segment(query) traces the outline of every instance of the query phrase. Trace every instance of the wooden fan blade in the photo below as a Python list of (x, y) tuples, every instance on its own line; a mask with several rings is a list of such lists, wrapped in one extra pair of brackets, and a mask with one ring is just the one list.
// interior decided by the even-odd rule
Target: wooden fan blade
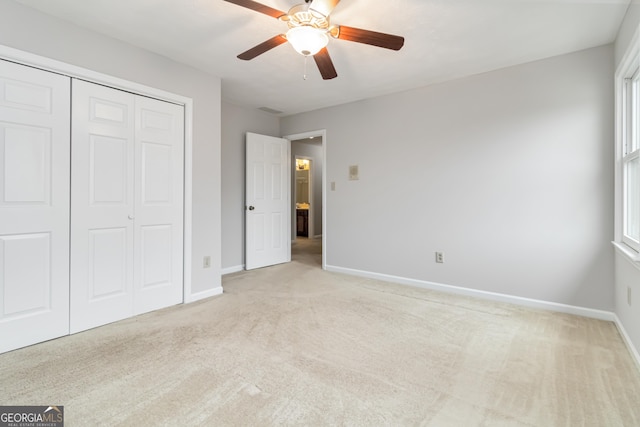
[(281, 34), (273, 37), (270, 39), (244, 52), (237, 56), (239, 59), (246, 60), (250, 60), (280, 45), (288, 41), (285, 36)]
[(374, 31), (360, 29), (341, 25), (338, 27), (338, 33), (336, 37), (339, 39), (356, 42), (394, 50), (400, 50), (404, 44), (404, 38), (400, 36), (376, 32)]
[(278, 18), (287, 14), (281, 11), (262, 4), (251, 0), (223, 0), (258, 12), (277, 18)]
[(309, 9), (320, 13), (326, 17), (328, 17), (339, 2), (341, 0), (313, 0), (309, 6)]
[(337, 73), (327, 49), (326, 47), (321, 50), (315, 55), (313, 57), (320, 72), (324, 80), (328, 80), (337, 77)]

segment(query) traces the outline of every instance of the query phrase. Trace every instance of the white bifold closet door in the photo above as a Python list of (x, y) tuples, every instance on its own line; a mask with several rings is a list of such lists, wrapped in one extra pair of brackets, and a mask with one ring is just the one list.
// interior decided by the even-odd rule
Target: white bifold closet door
[(0, 353), (69, 334), (69, 211), (70, 79), (60, 75), (0, 60)]
[(74, 80), (72, 93), (71, 222), (71, 295), (70, 328), (72, 333), (183, 302), (183, 171), (184, 115), (182, 106), (148, 98), (87, 82)]

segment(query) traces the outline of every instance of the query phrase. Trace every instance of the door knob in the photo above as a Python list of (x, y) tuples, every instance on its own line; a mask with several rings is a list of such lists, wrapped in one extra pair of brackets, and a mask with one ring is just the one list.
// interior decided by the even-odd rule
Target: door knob
[(136, 218), (132, 215), (128, 215), (128, 219), (130, 220), (134, 220)]
[(249, 208), (249, 210), (253, 210), (256, 208), (253, 206), (249, 206), (248, 210)]

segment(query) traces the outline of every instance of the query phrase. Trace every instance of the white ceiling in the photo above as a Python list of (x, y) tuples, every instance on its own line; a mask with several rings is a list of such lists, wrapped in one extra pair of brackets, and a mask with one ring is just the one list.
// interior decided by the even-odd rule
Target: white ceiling
[[(195, 67), (221, 78), (223, 99), (241, 106), (279, 110), (287, 115), (400, 91), (610, 43), (614, 41), (630, 0), (342, 0), (331, 14), (331, 24), (345, 25), (404, 36), (406, 45), (398, 52), (341, 40), (331, 40), (328, 47), (338, 74), (337, 79), (322, 81), (312, 58), (307, 63), (307, 80), (303, 79), (306, 61), (286, 43), (250, 61), (238, 60), (236, 55), (273, 36), (286, 31), (286, 24), (266, 15), (220, 0), (15, 0), (20, 3)], [(290, 0), (262, 0), (261, 3), (283, 11), (302, 1)]]

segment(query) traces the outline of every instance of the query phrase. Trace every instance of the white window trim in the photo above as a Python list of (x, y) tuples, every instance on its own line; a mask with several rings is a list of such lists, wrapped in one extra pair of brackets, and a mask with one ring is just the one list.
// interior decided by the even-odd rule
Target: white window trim
[(619, 253), (635, 263), (636, 267), (640, 268), (640, 252), (625, 241), (623, 230), (624, 205), (623, 178), (624, 171), (623, 164), (623, 158), (625, 154), (624, 144), (626, 135), (629, 130), (624, 113), (626, 109), (625, 105), (627, 101), (625, 88), (626, 80), (630, 78), (633, 72), (640, 68), (640, 27), (635, 33), (615, 73), (615, 188), (615, 212), (614, 239), (613, 244)]

